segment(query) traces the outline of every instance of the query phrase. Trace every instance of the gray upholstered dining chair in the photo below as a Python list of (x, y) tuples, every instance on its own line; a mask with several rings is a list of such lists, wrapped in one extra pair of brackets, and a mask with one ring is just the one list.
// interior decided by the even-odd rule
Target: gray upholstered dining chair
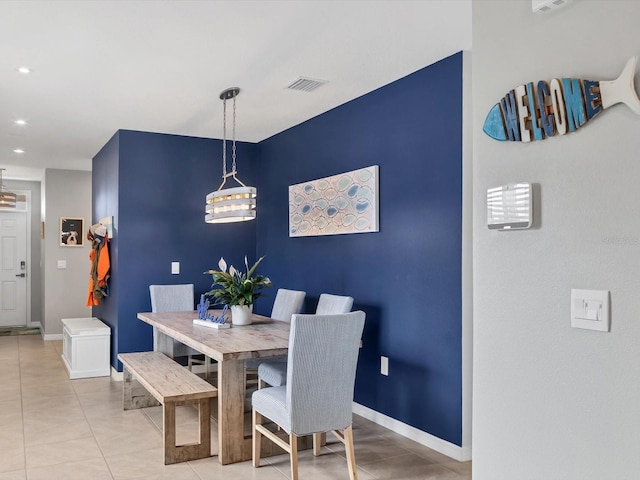
[[(149, 285), (152, 312), (167, 312), (190, 311), (194, 310), (194, 284), (175, 284), (173, 285)], [(210, 359), (204, 355), (204, 360), (194, 359), (193, 356), (202, 355), (201, 353), (158, 331), (154, 327), (153, 334), (154, 350), (159, 351), (172, 358), (188, 356), (188, 367), (190, 371), (194, 363), (205, 365), (205, 378), (208, 378), (209, 374)]]
[(302, 309), (306, 294), (306, 292), (302, 291), (290, 290), (280, 288), (277, 292), (270, 317), (282, 321), (290, 322), (292, 314), (300, 313)]
[(330, 314), (347, 313), (351, 311), (354, 300), (352, 296), (342, 296), (324, 293), (320, 295), (315, 314)]
[[(271, 360), (265, 361), (260, 364), (258, 368), (258, 377), (259, 389), (266, 385), (279, 386), (286, 384), (286, 373), (287, 367), (286, 362), (286, 358), (279, 358)], [(338, 314), (350, 312), (353, 305), (354, 298), (347, 296), (342, 296), (323, 293), (320, 296), (316, 309), (316, 314)]]
[[(297, 449), (297, 437), (313, 434), (313, 452), (315, 456), (319, 455), (321, 437), (324, 432), (332, 431), (345, 446), (350, 479), (357, 479), (352, 428), (352, 404), (359, 347), (365, 321), (365, 313), (360, 311), (336, 315), (293, 315), (289, 340), (286, 385), (259, 389), (252, 394), (253, 442), (253, 466), (260, 467), (260, 457), (261, 435), (265, 436), (286, 450), (290, 455), (292, 480), (298, 480)], [(266, 416), (289, 435), (288, 444), (262, 424)], [(322, 369), (317, 368), (318, 363), (323, 365)]]
[[(279, 288), (276, 294), (270, 318), (282, 321), (290, 322), (293, 314), (300, 313), (304, 303), (306, 292)], [(255, 385), (255, 376), (258, 372), (259, 367), (265, 360), (255, 359), (249, 359), (245, 361), (245, 378), (250, 375), (254, 378), (253, 383)], [(286, 356), (280, 360), (286, 361)]]

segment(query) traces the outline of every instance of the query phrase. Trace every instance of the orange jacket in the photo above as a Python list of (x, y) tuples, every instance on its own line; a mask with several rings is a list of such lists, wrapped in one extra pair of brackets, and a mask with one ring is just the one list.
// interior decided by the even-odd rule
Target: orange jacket
[(92, 242), (92, 249), (89, 256), (91, 263), (88, 298), (87, 301), (87, 306), (97, 306), (108, 294), (108, 286), (107, 282), (109, 278), (110, 262), (108, 248), (108, 236), (106, 233), (104, 237), (97, 235), (94, 236), (91, 229), (86, 237)]

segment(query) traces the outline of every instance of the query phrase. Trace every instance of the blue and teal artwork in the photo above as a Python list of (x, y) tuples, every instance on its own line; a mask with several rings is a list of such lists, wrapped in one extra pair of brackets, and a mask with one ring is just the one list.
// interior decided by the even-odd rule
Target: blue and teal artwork
[(289, 187), (289, 236), (293, 237), (378, 232), (378, 165), (294, 185)]

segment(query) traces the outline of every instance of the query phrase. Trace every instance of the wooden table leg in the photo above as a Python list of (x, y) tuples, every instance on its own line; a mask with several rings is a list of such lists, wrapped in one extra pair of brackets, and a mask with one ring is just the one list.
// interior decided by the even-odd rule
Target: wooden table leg
[[(218, 438), (219, 446), (218, 459), (222, 465), (243, 461), (250, 458), (250, 451), (247, 447), (244, 436), (244, 398), (245, 394), (244, 381), (244, 360), (226, 360), (218, 363)], [(246, 450), (249, 450), (248, 457)]]

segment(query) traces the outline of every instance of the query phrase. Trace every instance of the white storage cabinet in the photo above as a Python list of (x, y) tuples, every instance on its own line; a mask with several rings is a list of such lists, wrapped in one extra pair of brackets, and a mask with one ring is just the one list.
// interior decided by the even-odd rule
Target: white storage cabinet
[(62, 319), (63, 327), (63, 353), (62, 358), (71, 379), (106, 376), (110, 376), (110, 328), (96, 317), (82, 318)]

